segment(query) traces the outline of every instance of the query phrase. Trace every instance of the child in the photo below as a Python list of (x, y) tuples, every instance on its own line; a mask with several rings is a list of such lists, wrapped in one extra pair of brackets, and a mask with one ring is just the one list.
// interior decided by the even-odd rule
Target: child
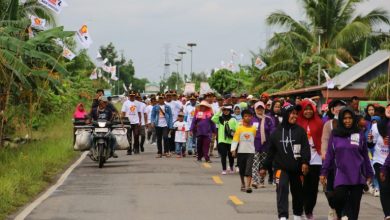
[[(249, 110), (243, 110), (242, 113), (242, 125), (239, 125), (234, 135), (233, 140), (231, 147), (231, 152), (234, 157), (237, 155), (239, 169), (241, 181), (241, 191), (245, 191), (248, 193), (252, 192), (251, 186), (252, 176), (252, 169), (253, 161), (255, 150), (254, 142), (256, 133), (256, 127), (251, 125), (252, 115)], [(245, 177), (246, 179), (246, 185), (245, 182)], [(237, 151), (238, 144), (239, 147)]]
[(183, 112), (179, 112), (177, 121), (175, 122), (173, 126), (175, 130), (175, 142), (177, 158), (185, 157), (185, 153), (184, 144), (185, 144), (187, 140), (186, 133), (186, 124), (184, 121), (184, 114)]

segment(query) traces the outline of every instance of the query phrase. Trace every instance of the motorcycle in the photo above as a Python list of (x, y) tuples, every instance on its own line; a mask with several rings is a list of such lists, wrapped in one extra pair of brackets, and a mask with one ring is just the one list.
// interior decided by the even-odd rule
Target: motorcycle
[(112, 151), (111, 145), (113, 140), (111, 136), (111, 132), (112, 126), (111, 122), (104, 120), (93, 121), (92, 138), (91, 159), (93, 158), (93, 160), (97, 161), (99, 165), (99, 168), (102, 168), (105, 162), (111, 157), (113, 152)]

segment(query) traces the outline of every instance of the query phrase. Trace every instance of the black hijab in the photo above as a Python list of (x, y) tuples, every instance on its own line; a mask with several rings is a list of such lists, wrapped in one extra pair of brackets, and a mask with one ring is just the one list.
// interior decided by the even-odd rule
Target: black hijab
[[(223, 124), (227, 121), (229, 121), (232, 117), (232, 113), (233, 113), (232, 109), (229, 109), (229, 112), (231, 112), (227, 115), (226, 116), (223, 112), (223, 107), (222, 110), (222, 114), (219, 118), (219, 122), (222, 124)], [(231, 105), (224, 105), (224, 107), (231, 107)]]
[(299, 111), (301, 110), (301, 106), (299, 104), (298, 106), (290, 104), (287, 104), (285, 107), (284, 105), (281, 111), (282, 117), (283, 119), (281, 124), (280, 124), (283, 128), (288, 129), (289, 129), (295, 126), (297, 124), (290, 124), (289, 121), (290, 114), (294, 111), (293, 110)]
[[(341, 109), (339, 113), (338, 120), (337, 128), (334, 128), (332, 132), (333, 134), (334, 135), (340, 137), (345, 137), (349, 136), (354, 133), (360, 133), (360, 130), (358, 126), (358, 123), (356, 115), (354, 111), (351, 107), (345, 107)], [(352, 115), (353, 123), (351, 128), (346, 128), (343, 122), (344, 117), (347, 112), (351, 114)]]

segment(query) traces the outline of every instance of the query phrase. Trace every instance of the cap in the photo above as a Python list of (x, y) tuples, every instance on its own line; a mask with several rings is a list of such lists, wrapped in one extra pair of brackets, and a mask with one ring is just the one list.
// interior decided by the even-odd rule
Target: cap
[(159, 99), (164, 99), (165, 97), (165, 95), (163, 94), (161, 94), (155, 98), (158, 100)]
[(231, 110), (233, 109), (232, 105), (228, 104), (224, 104), (222, 107), (222, 109), (226, 109)]
[(188, 98), (191, 100), (196, 100), (197, 99), (195, 95), (194, 94), (190, 94), (192, 95)]
[(130, 90), (128, 94), (130, 96), (136, 96), (137, 93), (133, 90)]
[(282, 111), (286, 112), (289, 111), (295, 110), (300, 111), (302, 109), (301, 105), (294, 105), (287, 102), (285, 103), (284, 104), (282, 108)]
[(99, 96), (99, 101), (104, 102), (108, 102), (108, 98), (105, 96), (101, 96), (100, 98)]

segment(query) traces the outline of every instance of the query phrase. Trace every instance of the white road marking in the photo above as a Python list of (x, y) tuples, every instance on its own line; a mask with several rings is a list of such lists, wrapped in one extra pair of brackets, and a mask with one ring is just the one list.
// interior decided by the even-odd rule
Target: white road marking
[(45, 200), (54, 192), (56, 191), (59, 186), (61, 186), (74, 169), (83, 161), (88, 153), (89, 152), (84, 152), (77, 161), (68, 168), (61, 176), (55, 185), (51, 186), (46, 192), (34, 201), (29, 205), (20, 213), (15, 217), (15, 220), (22, 220), (26, 218), (31, 212)]

